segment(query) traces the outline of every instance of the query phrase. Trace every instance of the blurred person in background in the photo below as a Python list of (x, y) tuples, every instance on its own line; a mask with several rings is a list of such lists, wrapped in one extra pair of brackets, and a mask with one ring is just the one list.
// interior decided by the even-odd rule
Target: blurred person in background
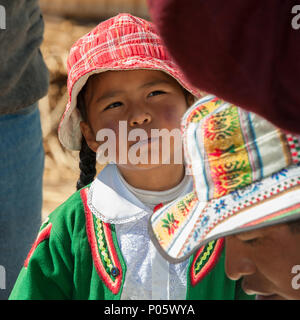
[(299, 121), (300, 117), (300, 95), (299, 84), (300, 62), (300, 0), (226, 0), (191, 0), (187, 1), (175, 0), (148, 0), (151, 18), (156, 25), (168, 49), (191, 83), (200, 89), (213, 94), (248, 110), (259, 114), (281, 128), (294, 133), (300, 133)]
[(37, 0), (1, 0), (0, 4), (5, 14), (0, 17), (5, 20), (5, 28), (0, 29), (0, 165), (0, 264), (5, 271), (3, 275), (5, 286), (0, 288), (0, 300), (7, 299), (41, 223), (42, 193), (42, 181), (44, 165), (44, 154), (38, 102), (48, 91), (48, 71), (39, 48), (43, 38), (44, 24), (40, 9)]

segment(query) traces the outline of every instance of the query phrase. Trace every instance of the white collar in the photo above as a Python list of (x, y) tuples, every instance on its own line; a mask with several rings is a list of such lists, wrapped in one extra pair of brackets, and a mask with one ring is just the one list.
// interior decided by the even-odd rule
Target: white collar
[[(98, 218), (100, 218), (103, 222), (115, 224), (121, 224), (133, 221), (138, 220), (148, 214), (152, 214), (152, 210), (140, 201), (125, 185), (120, 177), (120, 174), (116, 165), (114, 164), (108, 164), (99, 174), (90, 187), (88, 194), (88, 205), (93, 214)], [(190, 187), (187, 189), (192, 189), (192, 183), (190, 183)], [(189, 192), (192, 190), (188, 190), (185, 192)]]
[(121, 181), (115, 164), (108, 164), (99, 174), (90, 187), (88, 195), (88, 206), (95, 216), (101, 219), (102, 221), (110, 223), (119, 224), (128, 222), (139, 219), (151, 212), (152, 211), (148, 208), (131, 193)]

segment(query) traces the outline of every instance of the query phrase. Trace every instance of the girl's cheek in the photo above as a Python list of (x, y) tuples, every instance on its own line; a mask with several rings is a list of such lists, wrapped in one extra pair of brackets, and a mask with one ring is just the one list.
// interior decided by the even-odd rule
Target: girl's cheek
[(109, 122), (101, 123), (101, 129), (99, 129), (97, 135), (97, 139), (99, 146), (97, 152), (97, 161), (101, 164), (105, 164), (111, 162), (117, 163), (119, 156), (119, 125), (114, 121)]
[(161, 116), (161, 117), (166, 125), (167, 126), (172, 126), (170, 127), (176, 126), (176, 127), (180, 125), (181, 118), (184, 112), (184, 110), (178, 110), (178, 108), (176, 108), (176, 106), (169, 105), (164, 108), (163, 109)]
[(118, 141), (119, 133), (119, 128), (117, 123), (114, 122), (116, 121), (111, 121), (109, 122), (101, 123), (101, 125), (98, 125), (98, 130), (96, 133), (96, 141), (101, 145), (108, 142), (110, 144), (115, 141), (117, 142)]
[(98, 132), (102, 131), (103, 133), (108, 132), (110, 131), (115, 133), (116, 136), (118, 136), (119, 128), (118, 123), (115, 121), (105, 121), (107, 122), (103, 122), (99, 125), (98, 126)]

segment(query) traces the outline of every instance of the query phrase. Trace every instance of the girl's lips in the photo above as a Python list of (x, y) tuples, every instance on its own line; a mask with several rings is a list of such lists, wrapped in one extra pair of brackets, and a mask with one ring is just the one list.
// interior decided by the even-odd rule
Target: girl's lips
[(151, 143), (155, 143), (159, 142), (159, 138), (157, 137), (153, 138), (149, 138), (144, 140), (141, 140), (137, 142), (132, 144), (131, 146), (134, 146), (138, 148), (148, 144)]

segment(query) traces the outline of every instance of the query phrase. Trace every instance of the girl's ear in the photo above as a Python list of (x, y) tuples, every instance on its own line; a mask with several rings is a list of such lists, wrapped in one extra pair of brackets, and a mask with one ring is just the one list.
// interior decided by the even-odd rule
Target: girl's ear
[(191, 93), (187, 92), (186, 97), (186, 101), (189, 108), (191, 106), (195, 103), (196, 99)]
[(99, 146), (99, 143), (96, 141), (95, 136), (90, 126), (87, 122), (83, 121), (81, 121), (80, 124), (80, 128), (83, 135), (89, 148), (96, 153)]

